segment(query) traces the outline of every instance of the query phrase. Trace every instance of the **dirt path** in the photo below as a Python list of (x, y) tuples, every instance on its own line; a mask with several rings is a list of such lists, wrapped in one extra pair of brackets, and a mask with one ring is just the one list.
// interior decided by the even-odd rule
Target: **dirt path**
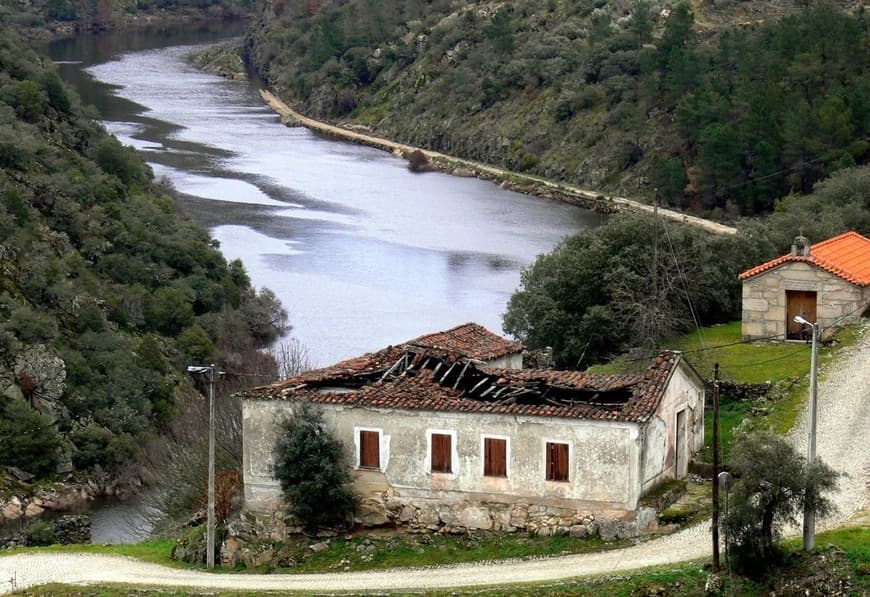
[[(597, 201), (602, 194), (566, 184), (558, 184), (541, 178), (508, 171), (482, 163), (462, 159), (436, 152), (414, 147), (345, 128), (339, 127), (309, 118), (295, 111), (279, 98), (267, 90), (261, 90), (260, 93), (265, 102), (280, 116), (285, 124), (299, 124), (310, 129), (395, 153), (405, 154), (420, 149), (431, 161), (449, 164), (456, 167), (469, 170), (478, 175), (483, 174), (501, 181), (509, 177), (537, 187), (556, 191), (588, 201)], [(658, 214), (662, 217), (672, 221), (690, 223), (716, 234), (735, 234), (737, 229), (722, 224), (659, 207)], [(653, 212), (653, 206), (621, 197), (607, 195), (607, 202), (621, 208), (649, 213)]]
[[(399, 569), (369, 572), (287, 575), (220, 574), (169, 568), (128, 558), (85, 554), (26, 554), (0, 557), (0, 594), (46, 583), (87, 584), (122, 583), (140, 585), (230, 590), (331, 591), (423, 590), (554, 581), (572, 577), (620, 572), (651, 566), (659, 566), (707, 556), (710, 552), (708, 524), (704, 523), (677, 533), (627, 548), (598, 553), (567, 556), (535, 560), (469, 564), (420, 569)], [(820, 458), (849, 475), (842, 480), (835, 499), (840, 510), (836, 516), (818, 522), (818, 529), (836, 526), (848, 520), (853, 524), (867, 524), (868, 494), (870, 479), (870, 437), (866, 432), (870, 424), (870, 325), (864, 325), (857, 345), (845, 351), (825, 370), (819, 391), (817, 447)], [(801, 450), (806, 437), (805, 423), (800, 421), (790, 436)]]

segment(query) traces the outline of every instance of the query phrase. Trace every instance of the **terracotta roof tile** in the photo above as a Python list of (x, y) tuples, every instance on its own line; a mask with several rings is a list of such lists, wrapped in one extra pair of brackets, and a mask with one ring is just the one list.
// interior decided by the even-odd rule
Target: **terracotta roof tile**
[(492, 332), (477, 323), (469, 322), (445, 331), (427, 334), (410, 341), (406, 344), (425, 348), (442, 349), (452, 353), (457, 353), (470, 358), (483, 361), (493, 360), (506, 355), (522, 351), (524, 346), (517, 342), (511, 341)]
[[(498, 384), (520, 387), (533, 384), (545, 384), (549, 387), (597, 392), (620, 390), (626, 392), (627, 400), (617, 404), (602, 404), (589, 401), (579, 400), (571, 404), (556, 404), (540, 401), (533, 403), (503, 403), (467, 397), (463, 388), (455, 389), (450, 385), (441, 385), (435, 372), (430, 369), (420, 369), (405, 373), (397, 377), (373, 381), (353, 390), (329, 391), (329, 379), (323, 379), (322, 372), (339, 369), (338, 365), (332, 368), (320, 370), (321, 374), (312, 376), (309, 384), (302, 375), (292, 381), (247, 391), (241, 394), (245, 399), (276, 400), (308, 400), (318, 403), (341, 404), (405, 410), (470, 413), (491, 413), (578, 419), (642, 422), (647, 420), (658, 407), (668, 380), (679, 358), (679, 353), (661, 353), (644, 375), (607, 375), (568, 371), (534, 370), (506, 370), (486, 369), (480, 370), (496, 379)], [(370, 360), (378, 361), (376, 354), (365, 356)]]
[(806, 257), (787, 255), (782, 256), (752, 268), (740, 274), (739, 279), (744, 280), (789, 262), (803, 262), (812, 264), (836, 275), (856, 285), (863, 286), (870, 284), (870, 240), (858, 233), (850, 231), (821, 242), (815, 244), (810, 247), (810, 255)]

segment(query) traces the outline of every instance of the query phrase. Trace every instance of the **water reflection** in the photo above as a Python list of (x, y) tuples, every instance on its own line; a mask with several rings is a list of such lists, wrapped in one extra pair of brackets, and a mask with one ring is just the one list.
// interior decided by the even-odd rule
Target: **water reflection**
[(452, 177), (439, 173), (411, 174), (403, 161), (379, 150), (322, 139), (303, 129), (286, 129), (261, 101), (256, 84), (225, 80), (199, 72), (187, 60), (198, 44), (235, 34), (238, 30), (152, 31), (128, 37), (105, 35), (66, 42), (51, 48), (65, 75), (122, 140), (141, 149), (159, 177), (169, 179), (182, 194), (181, 206), (191, 217), (209, 227), (228, 259), (243, 258), (255, 285), (272, 287), (289, 312), (294, 331), (320, 365), (471, 320), (499, 331), (505, 303), (519, 282), (519, 271), (566, 234), (600, 223), (602, 217), (578, 208), (519, 195), (478, 180)]

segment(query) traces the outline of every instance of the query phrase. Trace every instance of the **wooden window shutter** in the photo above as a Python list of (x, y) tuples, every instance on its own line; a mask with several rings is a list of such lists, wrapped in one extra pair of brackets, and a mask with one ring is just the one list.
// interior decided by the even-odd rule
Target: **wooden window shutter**
[(446, 434), (439, 434), (433, 433), (431, 436), (431, 472), (443, 472), (448, 473), (452, 472), (451, 459), (451, 436)]
[(484, 438), (484, 476), (507, 477), (506, 456), (506, 450), (507, 440), (494, 438)]
[(361, 431), (359, 432), (360, 448), (360, 468), (369, 468), (380, 469), (379, 433), (376, 431)]
[(568, 444), (560, 443), (548, 443), (546, 445), (547, 464), (546, 473), (546, 479), (554, 481), (567, 481), (569, 477), (568, 455), (569, 451)]

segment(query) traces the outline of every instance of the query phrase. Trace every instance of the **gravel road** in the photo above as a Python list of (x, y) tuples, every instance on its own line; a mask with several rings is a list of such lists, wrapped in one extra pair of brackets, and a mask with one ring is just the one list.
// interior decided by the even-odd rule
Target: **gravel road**
[[(558, 557), (536, 560), (470, 564), (420, 569), (401, 569), (371, 572), (287, 575), (217, 574), (168, 568), (127, 558), (84, 554), (29, 554), (0, 557), (0, 594), (46, 583), (97, 584), (111, 583), (227, 590), (336, 591), (416, 590), (551, 581), (578, 576), (617, 572), (651, 566), (658, 566), (705, 556), (710, 550), (706, 523), (676, 533), (630, 547), (606, 552)], [(817, 452), (822, 459), (849, 476), (841, 480), (836, 500), (839, 510), (835, 516), (817, 522), (818, 529), (837, 526), (855, 514), (867, 510), (870, 491), (870, 382), (870, 325), (864, 325), (859, 343), (846, 351), (824, 371), (819, 390)], [(806, 417), (802, 417), (789, 438), (804, 451), (807, 437)]]

